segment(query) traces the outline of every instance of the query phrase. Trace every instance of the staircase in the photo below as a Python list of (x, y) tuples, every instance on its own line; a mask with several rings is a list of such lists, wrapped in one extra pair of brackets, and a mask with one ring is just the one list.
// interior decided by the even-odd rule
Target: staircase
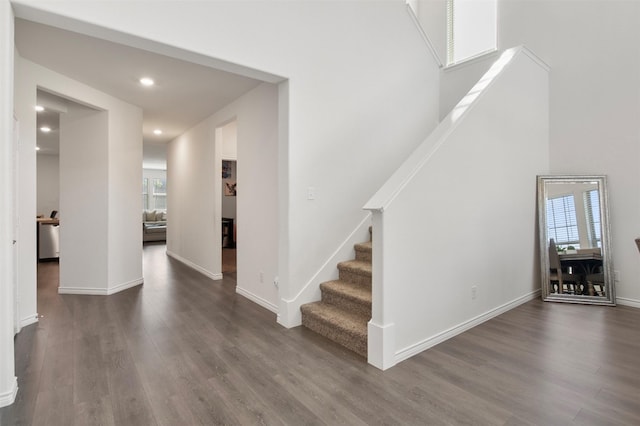
[(320, 283), (321, 295), (321, 301), (307, 304), (301, 306), (302, 318), (302, 325), (353, 351), (366, 358), (367, 354), (367, 324), (371, 317), (371, 278), (372, 242), (368, 241), (354, 245), (356, 256), (354, 260), (342, 262), (337, 265), (339, 272), (339, 280)]

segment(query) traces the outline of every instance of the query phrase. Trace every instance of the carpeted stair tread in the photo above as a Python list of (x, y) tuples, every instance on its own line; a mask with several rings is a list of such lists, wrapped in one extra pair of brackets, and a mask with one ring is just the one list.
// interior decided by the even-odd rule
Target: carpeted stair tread
[(366, 241), (368, 242), (359, 243), (355, 244), (354, 248), (355, 246), (356, 251), (367, 251), (371, 252), (372, 250), (372, 241)]
[(370, 318), (354, 313), (345, 311), (335, 306), (322, 302), (316, 302), (307, 304), (301, 306), (303, 325), (335, 342), (340, 344), (357, 353), (365, 357), (367, 356), (367, 324)]
[(323, 293), (333, 293), (357, 303), (371, 307), (372, 297), (371, 290), (364, 287), (355, 285), (341, 280), (323, 282), (320, 286)]
[(372, 273), (372, 266), (370, 262), (355, 260), (351, 260), (338, 263), (338, 269), (341, 270), (356, 273), (362, 275), (368, 276), (370, 277)]
[(367, 241), (369, 242), (359, 243), (354, 245), (355, 252), (356, 256), (355, 255), (356, 260), (368, 262), (372, 262), (372, 241)]
[[(366, 358), (368, 349), (367, 344), (368, 322), (371, 318), (372, 296), (371, 290), (372, 278), (372, 242), (371, 241), (355, 244), (355, 259), (338, 263), (338, 279), (320, 284), (321, 295), (321, 301), (305, 304), (300, 307), (302, 315), (302, 325), (311, 330), (343, 346)], [(372, 230), (370, 226), (369, 231), (371, 238)]]

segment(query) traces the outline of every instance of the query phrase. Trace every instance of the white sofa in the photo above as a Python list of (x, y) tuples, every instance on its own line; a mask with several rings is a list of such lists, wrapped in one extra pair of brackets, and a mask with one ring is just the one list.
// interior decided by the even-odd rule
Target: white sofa
[(151, 210), (153, 211), (144, 210), (142, 215), (143, 227), (143, 242), (154, 241), (166, 241), (166, 230), (167, 218), (166, 211)]

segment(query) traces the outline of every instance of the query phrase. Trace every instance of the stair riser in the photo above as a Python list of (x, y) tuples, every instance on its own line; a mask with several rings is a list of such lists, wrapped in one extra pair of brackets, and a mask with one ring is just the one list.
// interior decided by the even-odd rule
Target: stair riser
[(354, 271), (346, 270), (339, 270), (339, 279), (345, 281), (352, 283), (356, 285), (362, 285), (366, 286), (371, 287), (372, 280), (370, 275), (360, 274)]
[(306, 327), (323, 336), (329, 339), (366, 358), (367, 356), (367, 339), (344, 332), (338, 329), (332, 324), (326, 322), (312, 315), (306, 314), (303, 310), (302, 315), (302, 324)]
[(344, 310), (350, 312), (357, 313), (367, 317), (367, 318), (371, 318), (371, 305), (369, 304), (358, 303), (358, 302), (341, 296), (341, 295), (331, 292), (326, 292), (322, 291), (322, 301), (333, 305), (339, 307)]
[(372, 252), (369, 250), (365, 251), (357, 250), (355, 252), (356, 256), (355, 257), (356, 260), (368, 262), (372, 262)]

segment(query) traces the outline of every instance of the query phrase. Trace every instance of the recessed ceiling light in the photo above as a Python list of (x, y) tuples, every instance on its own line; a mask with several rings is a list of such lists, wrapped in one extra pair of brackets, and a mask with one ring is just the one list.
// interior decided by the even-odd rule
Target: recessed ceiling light
[(163, 133), (162, 130), (158, 129), (156, 129), (152, 132), (157, 135), (161, 135)]
[(45, 133), (47, 133), (51, 131), (51, 128), (47, 127), (48, 126), (44, 126), (40, 128), (41, 131)]
[(38, 151), (40, 150), (40, 147), (36, 146), (35, 150)]
[(146, 77), (144, 77), (139, 80), (139, 81), (142, 85), (146, 86), (150, 86), (154, 85), (154, 80), (150, 78)]
[(35, 108), (35, 109), (37, 112), (41, 112), (44, 111), (44, 107), (40, 105), (36, 105)]

